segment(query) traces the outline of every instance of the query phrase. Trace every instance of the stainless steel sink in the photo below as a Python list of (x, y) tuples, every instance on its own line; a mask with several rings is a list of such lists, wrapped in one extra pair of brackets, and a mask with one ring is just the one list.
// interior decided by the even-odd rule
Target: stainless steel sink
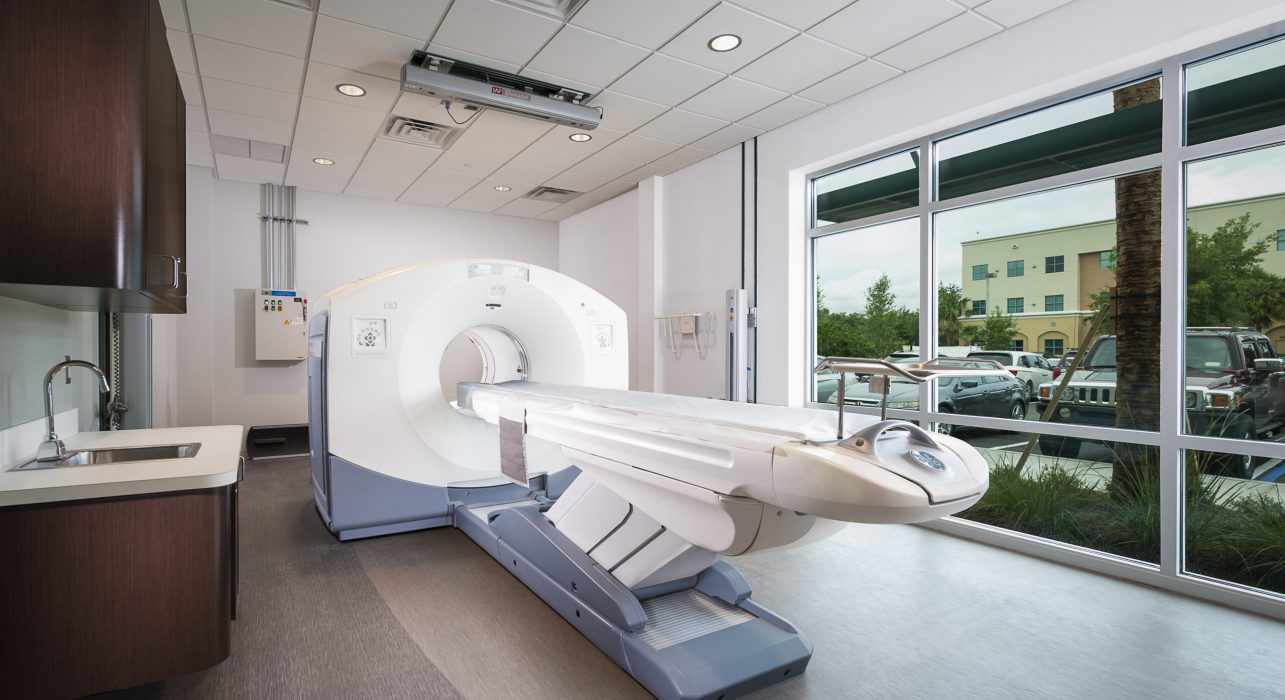
[(183, 443), (177, 444), (97, 449), (83, 450), (69, 453), (65, 459), (58, 461), (48, 461), (42, 462), (34, 460), (14, 468), (14, 471), (58, 468), (60, 467), (102, 465), (136, 462), (193, 458), (200, 449), (201, 443)]

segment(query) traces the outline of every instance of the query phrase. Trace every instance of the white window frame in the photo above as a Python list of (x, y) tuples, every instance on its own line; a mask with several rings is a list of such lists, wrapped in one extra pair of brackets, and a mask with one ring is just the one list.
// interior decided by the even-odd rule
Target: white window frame
[[(1162, 173), (1162, 259), (1160, 429), (1156, 432), (1060, 423), (1038, 423), (1039, 433), (1154, 446), (1159, 449), (1161, 469), (1161, 550), (1158, 565), (954, 517), (926, 523), (927, 527), (1064, 563), (1285, 620), (1285, 595), (1182, 571), (1185, 540), (1183, 452), (1193, 450), (1253, 455), (1260, 458), (1285, 459), (1285, 444), (1183, 434), (1183, 392), (1186, 382), (1182, 351), (1185, 340), (1185, 163), (1285, 144), (1285, 125), (1188, 146), (1183, 143), (1185, 120), (1185, 66), (1280, 37), (1280, 28), (1265, 28), (1141, 67), (1129, 72), (986, 118), (933, 133), (807, 175), (805, 221), (812, 222), (814, 178), (896, 153), (919, 149), (919, 205), (858, 220), (805, 230), (809, 299), (816, 299), (812, 257), (815, 239), (891, 221), (917, 218), (920, 224), (920, 291), (919, 328), (921, 359), (937, 355), (937, 269), (934, 215), (948, 210), (1157, 169)], [(939, 201), (935, 190), (936, 142), (958, 134), (1156, 75), (1162, 78), (1162, 145), (1159, 153)], [(945, 420), (953, 424), (1028, 433), (1034, 422), (937, 413), (933, 381), (920, 385), (919, 410), (888, 410), (888, 416), (928, 424)], [(806, 357), (815, 357), (815, 303), (809, 303), (807, 338), (812, 345)], [(877, 416), (877, 410), (853, 406), (845, 410)], [(811, 407), (835, 410), (834, 405), (811, 403)], [(815, 396), (815, 383), (810, 380), (809, 396)]]

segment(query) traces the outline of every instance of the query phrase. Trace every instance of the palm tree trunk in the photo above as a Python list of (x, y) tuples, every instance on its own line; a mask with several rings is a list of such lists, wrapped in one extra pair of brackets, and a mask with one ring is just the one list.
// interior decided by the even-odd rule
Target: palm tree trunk
[[(1116, 242), (1114, 318), (1117, 341), (1116, 427), (1152, 431), (1159, 429), (1160, 387), (1159, 347), (1160, 335), (1161, 174), (1158, 170), (1117, 178), (1115, 182)], [(1151, 481), (1140, 477), (1143, 471), (1155, 469), (1158, 462), (1156, 448), (1118, 443), (1114, 450), (1112, 486), (1115, 491), (1136, 492), (1139, 485)], [(1160, 85), (1158, 79), (1121, 88), (1114, 93), (1114, 110), (1121, 111), (1160, 99)]]

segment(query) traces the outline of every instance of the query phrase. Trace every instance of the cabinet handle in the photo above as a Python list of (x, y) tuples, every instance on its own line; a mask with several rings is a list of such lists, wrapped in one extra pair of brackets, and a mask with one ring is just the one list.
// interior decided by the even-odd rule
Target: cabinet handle
[(175, 290), (179, 289), (180, 283), (180, 266), (182, 261), (179, 256), (161, 256), (172, 260), (172, 281), (170, 288)]

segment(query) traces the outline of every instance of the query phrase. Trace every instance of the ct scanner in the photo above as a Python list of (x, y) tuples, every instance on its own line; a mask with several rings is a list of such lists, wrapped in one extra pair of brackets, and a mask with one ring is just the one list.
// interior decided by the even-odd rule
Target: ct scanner
[[(813, 647), (790, 623), (753, 602), (746, 579), (717, 555), (736, 555), (819, 540), (848, 522), (897, 523), (924, 521), (963, 510), (978, 500), (987, 488), (987, 463), (971, 446), (907, 423), (849, 415), (846, 430), (839, 412), (629, 392), (626, 314), (601, 294), (552, 270), (507, 260), (455, 259), (402, 267), (351, 283), (330, 293), (310, 323), (309, 387), (311, 458), (316, 508), (331, 531), (344, 540), (449, 525), (466, 533), (657, 697), (720, 698), (742, 694), (804, 671)], [(443, 387), (441, 362), (464, 342), (477, 352), (475, 380)], [(989, 370), (942, 371), (938, 374), (979, 374)]]

